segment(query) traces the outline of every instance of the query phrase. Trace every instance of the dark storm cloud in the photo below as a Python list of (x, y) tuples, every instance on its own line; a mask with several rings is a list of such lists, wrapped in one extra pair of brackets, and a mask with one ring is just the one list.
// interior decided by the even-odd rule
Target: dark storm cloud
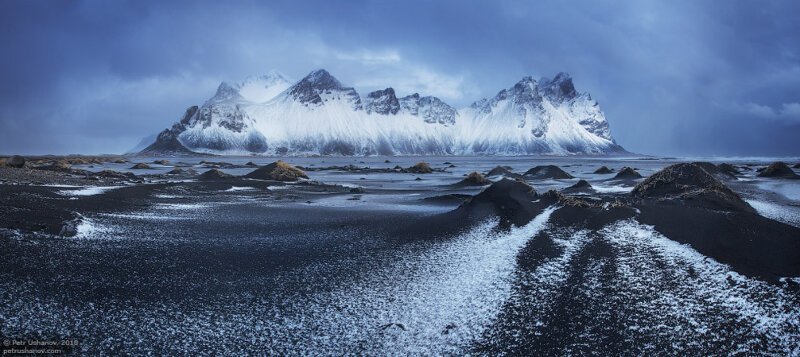
[(440, 96), (459, 107), (510, 86), (524, 75), (551, 76), (563, 70), (572, 74), (579, 90), (590, 92), (601, 104), (621, 145), (633, 151), (660, 154), (703, 155), (800, 155), (800, 71), (800, 26), (794, 17), (800, 12), (800, 3), (794, 1), (660, 2), (639, 1), (531, 2), (402, 1), (319, 2), (114, 1), (0, 1), (0, 80), (0, 152), (120, 152), (132, 147), (141, 138), (168, 126), (185, 108), (209, 98), (220, 81), (277, 69), (297, 79), (314, 68), (325, 67), (345, 82), (365, 91), (393, 85), (401, 94), (415, 90)]

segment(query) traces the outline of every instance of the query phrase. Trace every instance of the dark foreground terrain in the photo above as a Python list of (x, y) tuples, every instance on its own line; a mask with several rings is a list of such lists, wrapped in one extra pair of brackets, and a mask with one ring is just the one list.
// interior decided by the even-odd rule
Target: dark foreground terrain
[(4, 340), (79, 340), (73, 354), (325, 354), (510, 354), (514, 355), (615, 354), (703, 355), (714, 354), (800, 355), (800, 183), (781, 167), (758, 161), (680, 163), (676, 160), (564, 158), (427, 158), (428, 164), (415, 165), (419, 158), (309, 158), (290, 160), (304, 171), (270, 160), (198, 158), (85, 160), (46, 158), (17, 167), (0, 167), (0, 336)]

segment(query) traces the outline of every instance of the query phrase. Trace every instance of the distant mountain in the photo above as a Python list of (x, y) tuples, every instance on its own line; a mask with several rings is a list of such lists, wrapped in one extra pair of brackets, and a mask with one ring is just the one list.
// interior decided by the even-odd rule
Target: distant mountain
[(178, 155), (192, 153), (286, 155), (421, 155), (425, 154), (454, 155), (486, 154), (497, 155), (540, 154), (604, 154), (624, 152), (611, 135), (608, 123), (598, 105), (588, 94), (577, 92), (569, 75), (560, 72), (554, 79), (535, 80), (527, 76), (510, 88), (501, 90), (495, 97), (480, 100), (459, 111), (437, 97), (414, 94), (398, 98), (392, 87), (368, 93), (362, 98), (354, 88), (347, 87), (325, 70), (320, 69), (293, 83), (277, 71), (236, 83), (221, 82), (215, 95), (201, 106), (190, 106), (179, 121), (158, 135), (154, 142), (142, 150), (142, 154)]

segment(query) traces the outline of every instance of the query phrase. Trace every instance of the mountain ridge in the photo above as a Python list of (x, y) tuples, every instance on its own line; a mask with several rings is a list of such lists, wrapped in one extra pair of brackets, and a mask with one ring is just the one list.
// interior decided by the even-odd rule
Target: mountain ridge
[(456, 109), (439, 98), (415, 93), (400, 98), (392, 87), (371, 92), (362, 97), (354, 88), (345, 85), (324, 69), (317, 69), (298, 81), (292, 82), (284, 75), (274, 71), (262, 76), (252, 76), (240, 82), (222, 82), (214, 95), (202, 105), (190, 107), (181, 119), (159, 135), (154, 142), (140, 152), (149, 155), (162, 154), (177, 155), (186, 153), (264, 155), (504, 155), (539, 154), (564, 155), (600, 155), (626, 152), (614, 140), (607, 121), (598, 104), (588, 93), (578, 93), (569, 74), (561, 72), (552, 79), (543, 78), (537, 81), (528, 75), (509, 88), (500, 90), (494, 97), (481, 99), (462, 109)]

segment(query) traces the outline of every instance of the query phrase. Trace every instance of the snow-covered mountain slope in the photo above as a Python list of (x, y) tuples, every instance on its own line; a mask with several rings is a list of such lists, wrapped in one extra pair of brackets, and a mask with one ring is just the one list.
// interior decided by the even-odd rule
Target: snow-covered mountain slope
[(251, 77), (240, 83), (222, 83), (214, 96), (199, 107), (190, 107), (179, 122), (160, 134), (153, 144), (144, 149), (143, 153), (179, 154), (183, 152), (197, 152), (221, 154), (308, 155), (411, 155), (434, 154), (452, 155), (485, 154), (509, 155), (522, 154), (601, 154), (625, 151), (612, 139), (608, 124), (597, 103), (586, 93), (577, 93), (569, 75), (561, 73), (554, 78), (536, 81), (527, 76), (512, 87), (501, 91), (493, 98), (477, 101), (467, 108), (457, 110), (436, 97), (413, 94), (399, 98), (392, 87), (372, 92), (362, 98), (354, 88), (345, 86), (325, 70), (316, 70), (294, 84), (277, 72), (258, 77)]

